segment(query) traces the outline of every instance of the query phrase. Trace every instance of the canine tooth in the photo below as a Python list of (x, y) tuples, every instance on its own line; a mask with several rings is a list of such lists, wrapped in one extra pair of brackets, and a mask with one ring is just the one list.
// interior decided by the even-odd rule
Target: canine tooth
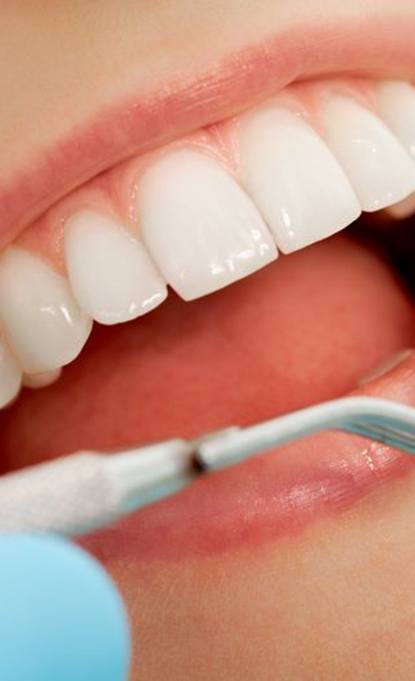
[(349, 181), (335, 158), (321, 138), (300, 116), (279, 106), (272, 104), (253, 113), (241, 117), (239, 131), (240, 170), (242, 182), (256, 203), (274, 234), (278, 248), (287, 254), (331, 235), (354, 221), (361, 212), (360, 205)]
[(68, 363), (79, 354), (89, 335), (93, 321), (80, 309), (73, 296), (67, 280), (48, 266), (44, 261), (25, 250), (15, 247), (11, 247), (4, 252), (0, 262), (0, 315), (4, 323), (5, 333), (15, 354), (24, 372), (33, 373), (50, 371)]
[(0, 408), (4, 407), (16, 397), (21, 387), (22, 375), (21, 369), (4, 341), (0, 339)]
[(351, 98), (336, 95), (327, 102), (324, 116), (327, 134), (327, 140), (349, 178), (365, 211), (375, 211), (398, 202), (415, 190), (415, 165), (409, 155), (386, 125), (374, 114)]
[(68, 220), (65, 230), (65, 257), (69, 280), (74, 294), (79, 304), (89, 315), (102, 324), (115, 324), (133, 319), (151, 310), (161, 303), (167, 297), (167, 288), (165, 282), (157, 271), (142, 243), (112, 218), (86, 209)]
[(62, 372), (62, 368), (58, 368), (51, 371), (33, 374), (23, 374), (23, 386), (30, 388), (35, 389), (46, 387), (52, 384), (58, 380)]
[(278, 257), (275, 244), (262, 218), (250, 198), (229, 173), (215, 159), (191, 149), (180, 149), (166, 154), (147, 168), (140, 180), (138, 191), (138, 208), (144, 242), (168, 283), (186, 300), (194, 299), (219, 289), (259, 269)]
[(380, 114), (382, 118), (415, 159), (415, 88), (408, 83), (397, 81), (386, 81), (379, 84), (377, 88), (377, 95)]

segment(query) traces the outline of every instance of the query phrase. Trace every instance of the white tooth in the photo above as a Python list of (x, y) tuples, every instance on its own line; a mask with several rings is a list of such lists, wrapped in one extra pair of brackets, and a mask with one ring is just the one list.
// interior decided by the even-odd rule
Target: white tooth
[(58, 380), (62, 372), (61, 367), (51, 371), (41, 373), (31, 374), (23, 374), (23, 385), (29, 388), (36, 389), (46, 387), (52, 384)]
[(27, 373), (45, 372), (59, 367), (70, 362), (79, 354), (90, 333), (92, 321), (79, 307), (74, 298), (66, 279), (51, 269), (43, 260), (20, 248), (12, 247), (5, 251), (0, 261), (0, 312), (9, 342), (23, 369)]
[(92, 211), (82, 211), (69, 220), (65, 229), (65, 255), (68, 274), (74, 295), (83, 309), (97, 321), (103, 324), (115, 324), (133, 319), (151, 310), (161, 303), (167, 297), (167, 288), (165, 282), (157, 271), (142, 243), (129, 232), (111, 218)]
[(346, 176), (327, 146), (310, 126), (298, 115), (280, 107), (271, 105), (240, 118), (239, 138), (240, 144), (240, 168), (242, 181), (259, 208), (273, 232), (279, 249), (286, 253), (297, 250), (337, 232), (355, 220), (361, 211), (359, 202)]
[(412, 155), (415, 159), (415, 88), (408, 83), (396, 81), (387, 81), (380, 84), (377, 89), (379, 112), (382, 118)]
[(351, 98), (340, 96), (334, 96), (327, 102), (324, 114), (328, 142), (348, 176), (358, 196), (363, 210), (374, 211), (386, 207), (403, 199), (415, 190), (415, 165), (406, 151), (393, 134), (377, 116)]
[(153, 163), (141, 178), (138, 194), (138, 208), (144, 242), (166, 279), (182, 298), (189, 300), (211, 293), (259, 269), (277, 257), (277, 252), (271, 235), (257, 210), (249, 197), (233, 178), (219, 163), (208, 156), (189, 149), (183, 149), (170, 152)]
[(4, 341), (0, 339), (0, 408), (4, 407), (16, 397), (20, 389), (22, 377), (22, 373), (20, 368)]

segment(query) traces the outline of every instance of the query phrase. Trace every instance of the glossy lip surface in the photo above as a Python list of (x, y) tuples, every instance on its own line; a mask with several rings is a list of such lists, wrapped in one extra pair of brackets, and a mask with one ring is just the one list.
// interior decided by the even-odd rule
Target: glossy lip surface
[(105, 111), (100, 111), (79, 130), (53, 147), (39, 152), (37, 161), (0, 187), (0, 208), (2, 216), (0, 239), (3, 245), (14, 238), (20, 231), (62, 196), (94, 176), (136, 153), (140, 153), (200, 127), (219, 121), (255, 103), (292, 82), (324, 74), (350, 74), (362, 76), (412, 78), (415, 72), (415, 45), (413, 39), (415, 20), (397, 16), (393, 18), (368, 17), (359, 22), (316, 29), (305, 26), (287, 31), (258, 46), (253, 46), (227, 58), (213, 70), (195, 77), (178, 76), (175, 82), (165, 83), (154, 92), (138, 100), (130, 95), (120, 102), (110, 103)]
[[(212, 475), (196, 482), (179, 495), (142, 510), (119, 522), (113, 527), (91, 535), (81, 542), (103, 560), (118, 558), (140, 560), (174, 560), (187, 555), (209, 555), (236, 550), (241, 546), (254, 548), (262, 543), (286, 536), (297, 535), (307, 524), (320, 516), (344, 511), (377, 490), (383, 482), (398, 480), (414, 470), (414, 458), (385, 446), (340, 432), (325, 432), (282, 448), (278, 451), (260, 455), (241, 465)], [(415, 354), (413, 353), (396, 370), (374, 382), (365, 394), (415, 403)]]

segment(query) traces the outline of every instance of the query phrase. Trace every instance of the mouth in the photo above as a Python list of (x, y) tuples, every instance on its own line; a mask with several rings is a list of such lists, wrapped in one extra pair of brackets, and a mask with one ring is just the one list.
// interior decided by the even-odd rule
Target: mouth
[[(1, 441), (6, 471), (85, 449), (107, 450), (178, 435), (188, 437), (236, 423), (242, 425), (355, 390), (359, 378), (383, 359), (414, 345), (415, 317), (404, 265), (415, 190), (415, 88), (409, 83), (415, 60), (412, 41), (390, 39), (379, 50), (381, 30), (363, 48), (373, 55), (364, 78), (353, 40), (360, 31), (349, 32), (348, 49), (334, 65), (332, 40), (312, 65), (304, 46), (294, 60), (283, 47), (251, 56), (248, 83), (257, 85), (242, 104), (222, 95), (234, 71), (227, 67), (215, 82), (217, 96), (209, 112), (203, 102), (187, 118), (175, 109), (172, 124), (162, 138), (156, 124), (145, 146), (137, 124), (115, 150), (105, 147), (75, 174), (69, 163), (65, 181), (46, 183), (56, 170), (55, 159), (20, 205), (14, 199), (20, 179), (0, 196), (0, 204), (5, 206), (4, 249), (0, 259), (1, 372)], [(351, 436), (326, 433), (196, 482), (191, 488), (86, 539), (86, 544), (102, 557), (119, 553), (139, 559), (176, 559), (185, 554), (224, 551), (241, 543), (257, 544), (298, 530), (322, 513), (343, 511), (382, 486), (412, 471), (408, 457)], [(415, 404), (414, 357), (410, 354), (397, 369), (360, 389), (364, 394), (375, 394)], [(398, 230), (384, 214), (388, 209), (401, 217)], [(382, 225), (360, 215), (382, 211)], [(284, 66), (275, 80), (275, 54)], [(262, 101), (247, 108), (249, 98)], [(330, 71), (330, 78), (314, 76)], [(101, 173), (110, 158), (112, 167)]]

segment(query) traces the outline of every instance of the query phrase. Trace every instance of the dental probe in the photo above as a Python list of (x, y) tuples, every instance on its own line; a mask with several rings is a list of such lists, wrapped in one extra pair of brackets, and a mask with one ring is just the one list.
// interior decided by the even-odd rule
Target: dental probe
[(173, 439), (146, 446), (129, 449), (109, 456), (95, 452), (82, 452), (48, 463), (41, 464), (0, 478), (0, 531), (51, 532), (68, 535), (82, 534), (89, 530), (107, 525), (113, 520), (174, 493), (192, 482), (197, 476), (238, 463), (258, 453), (326, 429), (337, 429), (360, 435), (411, 454), (415, 454), (415, 408), (387, 400), (368, 397), (351, 397), (326, 402), (243, 428), (232, 427), (203, 435), (195, 440)]

